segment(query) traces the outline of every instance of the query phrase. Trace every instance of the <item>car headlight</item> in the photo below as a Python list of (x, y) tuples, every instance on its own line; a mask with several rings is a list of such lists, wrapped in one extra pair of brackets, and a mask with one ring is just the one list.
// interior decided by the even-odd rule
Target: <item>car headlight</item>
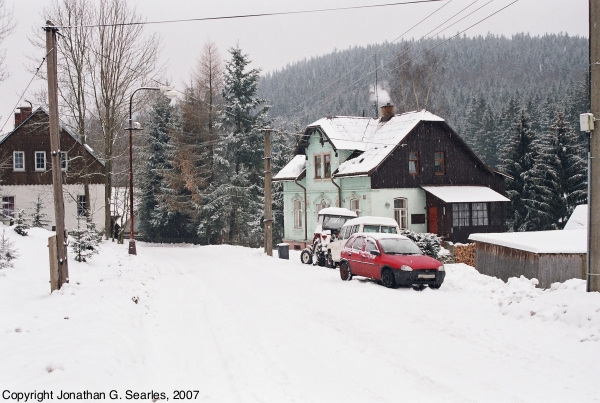
[(438, 271), (443, 272), (445, 271), (445, 268), (443, 264), (442, 265), (438, 267)]
[(402, 265), (401, 268), (402, 271), (413, 271), (413, 268), (407, 265)]

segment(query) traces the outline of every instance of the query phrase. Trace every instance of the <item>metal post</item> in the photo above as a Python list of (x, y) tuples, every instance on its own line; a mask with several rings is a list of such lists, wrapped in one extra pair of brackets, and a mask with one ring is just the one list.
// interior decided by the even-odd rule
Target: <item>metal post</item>
[[(56, 33), (58, 30), (51, 21), (47, 21), (45, 26), (46, 36), (47, 68), (48, 80), (48, 95), (49, 119), (51, 168), (53, 181), (53, 196), (55, 216), (56, 234), (56, 254), (55, 258), (58, 263), (58, 277), (57, 288), (60, 289), (63, 284), (69, 282), (66, 235), (64, 219), (64, 204), (62, 184), (61, 156), (60, 143), (60, 130), (58, 108), (57, 54), (56, 41)], [(53, 257), (52, 251), (49, 256)]]
[(265, 244), (265, 253), (270, 256), (273, 256), (273, 248), (272, 227), (273, 223), (272, 214), (272, 189), (271, 166), (271, 129), (268, 128), (264, 130), (265, 135), (264, 146), (265, 176), (264, 193), (265, 199), (264, 212), (265, 236), (264, 234)]
[[(588, 210), (589, 218), (589, 246), (588, 291), (600, 291), (600, 204), (600, 164), (598, 159), (600, 156), (600, 131), (591, 131), (590, 150), (591, 155), (590, 159), (589, 198)], [(590, 112), (595, 116), (600, 116), (600, 0), (590, 0), (589, 16), (590, 20), (589, 22), (590, 70)]]

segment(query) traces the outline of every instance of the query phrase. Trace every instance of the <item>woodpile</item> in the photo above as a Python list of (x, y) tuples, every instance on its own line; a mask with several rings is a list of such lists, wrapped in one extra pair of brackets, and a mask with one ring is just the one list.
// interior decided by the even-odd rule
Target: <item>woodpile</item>
[(454, 248), (455, 262), (458, 263), (463, 263), (473, 267), (475, 267), (476, 247), (475, 243), (468, 244), (456, 244)]

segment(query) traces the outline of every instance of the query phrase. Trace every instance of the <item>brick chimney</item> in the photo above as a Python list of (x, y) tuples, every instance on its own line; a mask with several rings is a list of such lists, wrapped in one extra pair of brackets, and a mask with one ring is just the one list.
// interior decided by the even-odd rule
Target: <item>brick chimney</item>
[(386, 105), (381, 106), (381, 117), (380, 121), (382, 122), (386, 122), (391, 119), (394, 115), (394, 105), (393, 105), (388, 102)]
[(15, 112), (15, 125), (14, 123), (15, 128), (17, 127), (26, 119), (32, 114), (32, 107), (30, 106), (21, 106), (23, 107), (18, 107), (19, 111), (20, 112)]

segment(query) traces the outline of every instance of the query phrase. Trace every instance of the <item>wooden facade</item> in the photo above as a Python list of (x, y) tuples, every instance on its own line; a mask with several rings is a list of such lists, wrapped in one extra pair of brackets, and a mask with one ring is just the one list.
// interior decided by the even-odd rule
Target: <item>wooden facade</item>
[[(0, 141), (0, 153), (2, 184), (6, 186), (29, 185), (52, 185), (51, 160), (50, 156), (51, 152), (49, 130), (49, 114), (39, 107), (36, 111), (23, 118), (23, 110), (18, 116), (15, 123), (20, 123), (15, 129)], [(77, 139), (61, 126), (60, 135), (61, 152), (66, 152), (67, 160), (66, 168), (63, 173), (63, 180), (65, 184), (77, 184), (83, 182), (81, 174), (84, 166), (84, 152), (88, 163), (89, 180), (90, 184), (104, 184), (104, 169), (102, 164), (89, 150), (85, 149)], [(14, 170), (14, 151), (23, 153), (25, 167), (21, 170)], [(36, 169), (36, 152), (45, 152), (45, 170)]]
[(554, 282), (562, 282), (574, 278), (585, 279), (586, 273), (586, 253), (538, 253), (516, 249), (484, 242), (476, 242), (476, 254), (475, 267), (480, 273), (498, 278), (506, 281), (511, 277), (518, 277), (523, 276), (530, 279), (536, 278), (539, 282), (539, 288), (549, 288)]
[[(446, 122), (421, 122), (379, 167), (371, 173), (371, 185), (373, 189), (406, 188), (435, 185), (456, 186), (485, 186), (503, 195), (505, 194), (505, 183), (502, 175), (486, 166)], [(506, 230), (506, 212), (507, 204), (503, 202), (486, 202), (489, 221), (486, 226), (469, 225), (458, 227), (452, 226), (452, 203), (447, 203), (430, 194), (426, 194), (427, 231), (439, 235), (444, 239), (456, 242), (466, 242), (470, 233), (483, 232), (502, 232)], [(418, 173), (408, 173), (408, 160), (417, 155)], [(443, 153), (443, 172), (436, 171), (435, 161), (436, 153)]]

